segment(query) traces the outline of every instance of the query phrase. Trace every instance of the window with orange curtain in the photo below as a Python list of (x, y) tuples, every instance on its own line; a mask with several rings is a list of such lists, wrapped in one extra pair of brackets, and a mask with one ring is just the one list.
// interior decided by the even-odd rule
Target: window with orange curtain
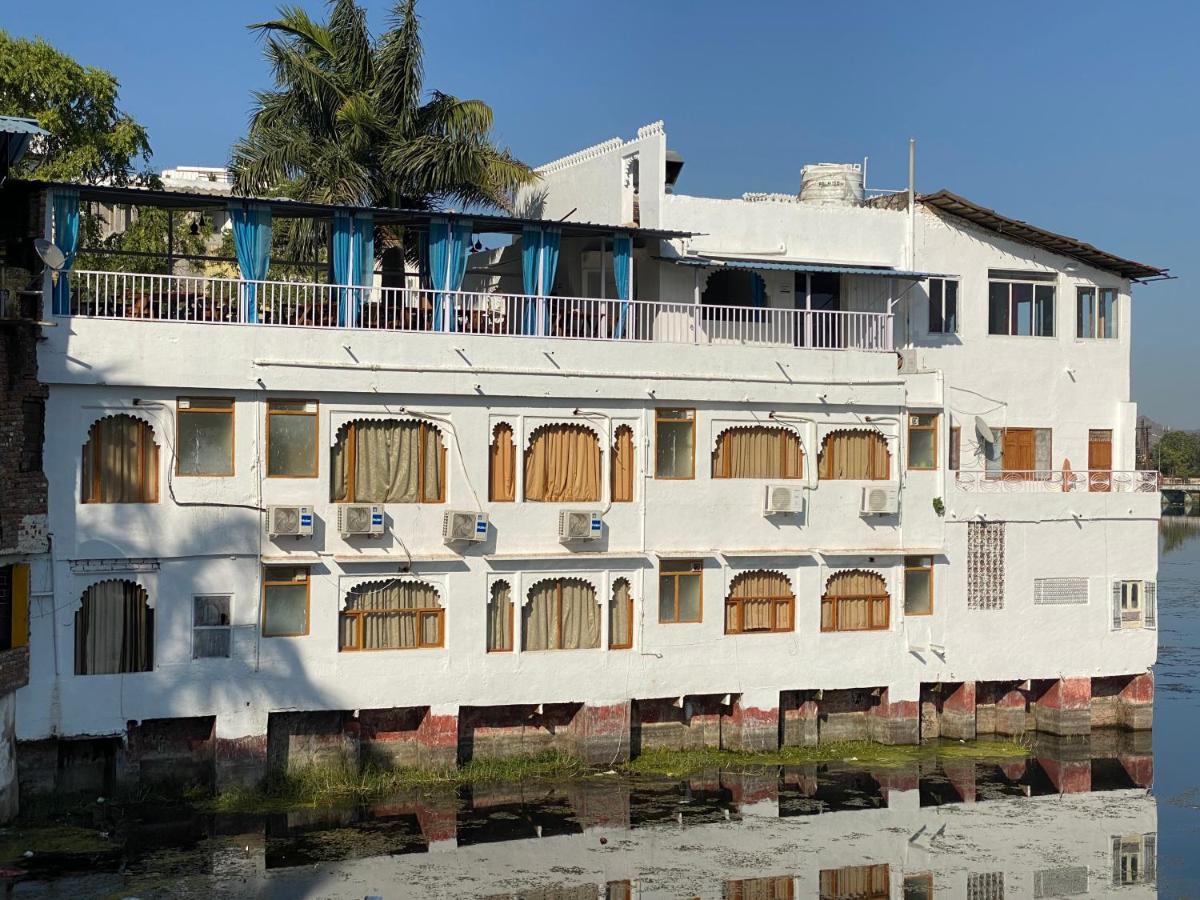
[(632, 502), (634, 490), (634, 448), (632, 427), (621, 425), (616, 429), (612, 451), (611, 466), (611, 498), (613, 502)]
[(818, 462), (818, 477), (823, 480), (888, 480), (890, 476), (890, 458), (885, 438), (879, 432), (862, 430), (840, 430), (829, 433), (823, 441)]
[(624, 578), (619, 578), (612, 584), (612, 594), (609, 612), (609, 649), (630, 649), (633, 645), (633, 600), (630, 582)]
[(888, 864), (843, 867), (839, 869), (821, 870), (819, 874), (819, 892), (820, 900), (887, 900), (890, 896), (890, 873)]
[(821, 631), (834, 631), (885, 630), (889, 627), (890, 598), (884, 578), (877, 573), (858, 570), (848, 570), (833, 574), (827, 581), (825, 593), (821, 601)]
[(794, 884), (791, 876), (770, 876), (724, 881), (722, 891), (722, 900), (791, 900), (794, 896)]
[(720, 434), (712, 456), (712, 478), (725, 478), (797, 479), (803, 476), (804, 451), (798, 435), (789, 429), (763, 426), (729, 428)]
[(490, 451), (489, 480), (489, 500), (493, 502), (515, 502), (515, 445), (511, 426), (503, 422), (496, 425), (493, 430)]
[(599, 440), (593, 430), (581, 425), (560, 423), (540, 427), (533, 432), (524, 455), (524, 497), (526, 501), (545, 502), (598, 502), (601, 498), (601, 449)]
[(91, 426), (87, 442), (83, 447), (81, 498), (83, 503), (154, 503), (158, 501), (158, 463), (159, 455), (152, 428), (147, 422), (129, 415), (114, 415), (99, 420)]
[(794, 630), (794, 608), (795, 598), (788, 580), (782, 573), (771, 571), (753, 571), (740, 574), (733, 579), (725, 604), (725, 633), (730, 634), (761, 632), (785, 632)]

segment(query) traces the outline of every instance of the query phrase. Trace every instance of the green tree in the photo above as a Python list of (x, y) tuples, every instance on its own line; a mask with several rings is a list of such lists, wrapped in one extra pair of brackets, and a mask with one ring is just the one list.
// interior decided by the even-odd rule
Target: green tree
[[(185, 258), (212, 254), (213, 234), (212, 219), (191, 211), (169, 210), (161, 207), (140, 206), (128, 227), (101, 240), (99, 219), (93, 215), (84, 216), (82, 223), (80, 247), (154, 255), (126, 255), (114, 253), (80, 251), (76, 268), (158, 274), (180, 274), (180, 263), (176, 262), (176, 272), (167, 273), (168, 252), (181, 262)], [(193, 270), (203, 270), (204, 263), (193, 263)], [(168, 216), (174, 217), (173, 223), (168, 222)]]
[(1157, 449), (1160, 470), (1167, 477), (1189, 478), (1200, 477), (1200, 434), (1184, 431), (1172, 431), (1167, 433), (1160, 439)]
[[(265, 38), (265, 55), (273, 71), (276, 89), (258, 92), (248, 134), (234, 146), (231, 165), (238, 191), (248, 195), (276, 193), (311, 201), (350, 205), (434, 208), (447, 201), (509, 208), (515, 189), (536, 179), (534, 171), (491, 141), (492, 111), (482, 100), (461, 99), (436, 91), (424, 96), (423, 55), (415, 0), (401, 0), (392, 10), (388, 30), (376, 39), (368, 30), (364, 11), (352, 0), (331, 0), (328, 22), (319, 24), (298, 6), (281, 7), (278, 19), (249, 26)], [(311, 257), (315, 246), (293, 248), (293, 255)]]
[(152, 153), (145, 128), (118, 108), (119, 83), (112, 74), (97, 68), (83, 66), (43, 41), (13, 38), (0, 29), (0, 115), (34, 118), (50, 134), (36, 156), (29, 154), (17, 168), (18, 175), (40, 179), (92, 183), (105, 181), (120, 184), (152, 178), (145, 170)]

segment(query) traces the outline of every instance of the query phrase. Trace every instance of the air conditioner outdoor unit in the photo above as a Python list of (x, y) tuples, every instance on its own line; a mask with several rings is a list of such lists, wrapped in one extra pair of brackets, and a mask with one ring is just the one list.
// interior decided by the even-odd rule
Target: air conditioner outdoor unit
[(899, 492), (897, 486), (867, 486), (862, 489), (861, 515), (888, 515), (898, 513), (899, 503)]
[(482, 542), (486, 540), (489, 523), (489, 518), (486, 513), (460, 510), (449, 510), (444, 513), (443, 522), (443, 539), (446, 544), (466, 541), (473, 542)]
[(598, 511), (575, 510), (565, 510), (559, 513), (559, 540), (564, 542), (600, 539), (602, 531), (602, 522), (601, 515)]
[(314, 528), (314, 521), (313, 510), (311, 506), (270, 505), (267, 510), (268, 516), (267, 529), (270, 537), (283, 536), (312, 537)]
[(765, 496), (764, 515), (798, 513), (804, 512), (805, 497), (803, 489), (792, 485), (776, 484), (768, 484), (766, 488)]
[(915, 374), (921, 371), (920, 358), (919, 353), (917, 348), (905, 348), (898, 351), (899, 359), (898, 370), (900, 374)]
[(382, 535), (385, 531), (384, 509), (382, 505), (354, 504), (342, 504), (337, 506), (337, 525), (339, 533), (344, 536), (357, 535)]

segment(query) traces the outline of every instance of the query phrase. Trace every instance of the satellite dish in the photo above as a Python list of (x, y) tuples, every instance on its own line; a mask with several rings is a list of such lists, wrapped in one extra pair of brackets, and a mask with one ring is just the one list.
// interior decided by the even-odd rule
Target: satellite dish
[(984, 442), (991, 444), (995, 442), (995, 436), (993, 432), (982, 417), (976, 416), (975, 421), (975, 429)]
[(66, 262), (65, 253), (56, 245), (45, 238), (37, 238), (34, 242), (34, 249), (47, 268), (55, 272), (61, 271)]

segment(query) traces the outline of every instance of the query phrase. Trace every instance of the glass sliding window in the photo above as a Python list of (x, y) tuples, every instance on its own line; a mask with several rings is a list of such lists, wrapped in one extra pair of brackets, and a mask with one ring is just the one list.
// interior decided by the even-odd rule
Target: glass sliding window
[(1077, 289), (1077, 338), (1095, 338), (1096, 289), (1090, 286), (1082, 286)]
[(267, 402), (267, 477), (316, 477), (318, 473), (318, 405), (316, 401), (274, 399)]
[(1097, 337), (1104, 339), (1113, 339), (1117, 337), (1116, 326), (1116, 299), (1117, 293), (1115, 289), (1104, 288), (1099, 291), (1099, 301)]
[(997, 335), (1042, 336), (1052, 337), (1055, 333), (1055, 286), (1038, 275), (1032, 275), (1030, 281), (993, 280), (989, 282), (989, 334)]
[(655, 477), (662, 479), (693, 479), (695, 474), (694, 454), (695, 442), (695, 413), (694, 409), (669, 408), (656, 410), (656, 456)]
[(934, 278), (929, 280), (929, 314), (928, 331), (932, 334), (957, 334), (957, 306), (958, 280)]
[(908, 470), (933, 470), (937, 468), (937, 443), (938, 415), (921, 413), (908, 415)]
[(193, 597), (194, 612), (193, 623), (193, 659), (208, 658), (229, 658), (231, 654), (231, 622), (230, 613), (231, 597), (227, 595), (203, 595)]
[(196, 397), (181, 398), (177, 400), (176, 449), (176, 474), (183, 476), (230, 476), (234, 474), (234, 400), (226, 398)]
[(904, 607), (906, 615), (927, 615), (933, 612), (933, 557), (923, 556), (910, 556), (905, 558), (905, 584)]
[(673, 623), (699, 623), (702, 618), (702, 560), (663, 560), (660, 564), (659, 589), (659, 622), (664, 624)]
[(1080, 286), (1077, 290), (1077, 337), (1084, 339), (1111, 339), (1116, 337), (1115, 317), (1116, 311), (1116, 290), (1109, 288), (1098, 289), (1093, 286)]
[(262, 633), (264, 637), (307, 636), (309, 629), (309, 567), (297, 567), (264, 567), (264, 595)]

